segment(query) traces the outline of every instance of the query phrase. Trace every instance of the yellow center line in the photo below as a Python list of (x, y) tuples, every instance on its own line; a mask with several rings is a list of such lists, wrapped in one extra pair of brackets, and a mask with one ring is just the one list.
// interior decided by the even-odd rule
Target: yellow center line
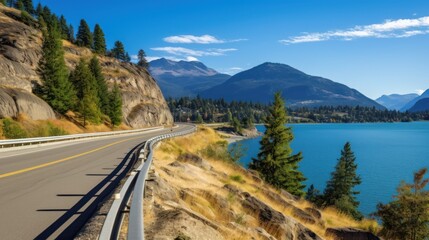
[(80, 157), (88, 154), (93, 153), (117, 144), (127, 141), (139, 138), (142, 138), (140, 137), (133, 137), (135, 138), (130, 138), (123, 140), (111, 143), (101, 147), (85, 152), (75, 155), (65, 158), (46, 163), (15, 171), (6, 173), (0, 175), (0, 179), (8, 177), (27, 172), (42, 168), (56, 164), (60, 163)]

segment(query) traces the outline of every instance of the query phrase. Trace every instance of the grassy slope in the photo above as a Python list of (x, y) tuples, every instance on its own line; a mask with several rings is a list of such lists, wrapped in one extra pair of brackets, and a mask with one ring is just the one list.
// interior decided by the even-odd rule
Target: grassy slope
[[(232, 231), (228, 230), (227, 224), (232, 220), (244, 227), (258, 227), (260, 223), (243, 210), (240, 205), (229, 192), (221, 187), (225, 184), (231, 184), (237, 187), (242, 191), (248, 192), (274, 209), (281, 212), (285, 215), (293, 218), (325, 239), (330, 239), (329, 236), (325, 236), (326, 229), (330, 227), (354, 227), (368, 230), (377, 228), (377, 224), (373, 221), (369, 220), (364, 220), (360, 222), (355, 221), (349, 217), (345, 216), (334, 209), (327, 209), (321, 210), (322, 216), (322, 224), (308, 224), (293, 216), (291, 208), (283, 206), (280, 202), (274, 200), (266, 195), (261, 189), (266, 189), (270, 191), (278, 193), (277, 190), (266, 184), (257, 181), (249, 174), (240, 167), (232, 163), (224, 161), (217, 156), (207, 156), (202, 150), (219, 142), (224, 141), (213, 129), (207, 128), (200, 128), (196, 134), (165, 141), (161, 145), (155, 152), (155, 159), (154, 163), (156, 171), (160, 172), (160, 176), (170, 184), (179, 188), (191, 189), (194, 194), (189, 196), (184, 199), (187, 207), (216, 223), (221, 225), (225, 229), (223, 233), (226, 239), (231, 239), (231, 235), (235, 239), (248, 239), (250, 236), (243, 232)], [(202, 156), (216, 171), (227, 174), (228, 177), (219, 177), (222, 175), (207, 175), (207, 172), (201, 171), (191, 177), (176, 175), (172, 176), (163, 172), (162, 169), (169, 168), (169, 164), (175, 161), (179, 155), (185, 153), (193, 153)], [(219, 194), (229, 202), (231, 208), (236, 212), (240, 219), (231, 219), (224, 213), (225, 209), (218, 208), (219, 204), (207, 197), (207, 192), (215, 194)], [(292, 201), (292, 205), (298, 208), (303, 209), (314, 206), (310, 203), (304, 200)], [(282, 199), (291, 202), (287, 198)]]

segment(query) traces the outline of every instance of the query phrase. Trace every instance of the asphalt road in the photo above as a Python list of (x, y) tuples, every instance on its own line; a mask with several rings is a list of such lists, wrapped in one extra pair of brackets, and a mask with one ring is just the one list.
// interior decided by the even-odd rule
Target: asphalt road
[[(132, 149), (149, 138), (172, 131), (167, 129), (154, 132), (134, 134), (75, 141), (71, 143), (49, 144), (41, 147), (28, 149), (21, 149), (5, 152), (0, 152), (0, 239), (4, 240), (11, 239), (56, 239), (78, 217), (103, 190), (107, 183), (113, 181), (116, 177), (126, 166), (124, 159)], [(172, 130), (176, 132), (190, 126), (180, 126)]]

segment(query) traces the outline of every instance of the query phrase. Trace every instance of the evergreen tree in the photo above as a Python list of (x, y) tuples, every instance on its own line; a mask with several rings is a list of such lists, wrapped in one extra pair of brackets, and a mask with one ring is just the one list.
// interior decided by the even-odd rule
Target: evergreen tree
[(109, 94), (107, 85), (98, 59), (96, 56), (92, 56), (94, 57), (90, 60), (89, 67), (89, 68), (96, 81), (98, 92), (97, 96), (98, 96), (100, 108), (103, 114), (108, 115), (109, 109)]
[(43, 7), (40, 2), (39, 2), (36, 9), (35, 13), (38, 18), (42, 16), (43, 14)]
[(109, 116), (111, 120), (113, 126), (115, 126), (119, 125), (122, 121), (122, 99), (120, 90), (117, 84), (115, 83), (109, 98), (110, 102), (110, 107)]
[(35, 15), (35, 11), (34, 7), (33, 2), (32, 0), (23, 0), (23, 2), (24, 10), (28, 12), (28, 13), (33, 15), (34, 13)]
[(61, 113), (65, 113), (67, 110), (71, 109), (76, 99), (74, 90), (72, 85), (68, 79), (68, 72), (64, 58), (64, 53), (59, 31), (55, 26), (48, 29), (45, 25), (43, 18), (41, 18), (42, 31), (44, 39), (42, 49), (42, 56), (39, 63), (39, 67), (38, 71), (40, 75), (43, 85), (41, 90), (43, 99), (49, 103), (55, 110)]
[(306, 200), (316, 204), (318, 205), (318, 203), (320, 199), (321, 195), (319, 190), (315, 188), (313, 184), (312, 183), (308, 189), (307, 190), (307, 194), (306, 192), (305, 198)]
[(425, 188), (429, 181), (429, 179), (423, 179), (425, 174), (427, 173), (427, 169), (425, 167), (414, 174), (414, 180), (412, 184), (407, 184), (402, 182), (398, 189), (398, 194), (395, 198), (395, 200), (387, 204), (378, 204), (375, 215), (382, 221), (383, 227), (379, 234), (387, 239), (398, 240), (406, 239), (407, 240), (424, 240), (429, 238), (429, 191), (425, 190)]
[(361, 213), (357, 210), (359, 203), (356, 199), (355, 195), (360, 193), (354, 190), (355, 186), (360, 184), (361, 180), (360, 176), (356, 174), (357, 165), (355, 162), (355, 157), (353, 152), (351, 149), (351, 145), (348, 141), (341, 152), (341, 156), (335, 168), (335, 170), (331, 175), (331, 179), (327, 183), (323, 196), (323, 206), (334, 206), (341, 211), (357, 219), (361, 219), (363, 217)]
[(76, 42), (75, 41), (74, 34), (74, 29), (72, 25), (70, 24), (68, 28), (67, 35), (67, 39), (72, 43)]
[(59, 21), (60, 26), (59, 24), (59, 26), (61, 33), (62, 38), (68, 40), (69, 40), (68, 37), (69, 30), (67, 22), (64, 16), (62, 15), (61, 14)]
[(146, 55), (144, 50), (140, 49), (138, 53), (138, 61), (137, 65), (145, 68), (148, 68), (148, 63), (146, 59)]
[(130, 54), (129, 56), (128, 52), (126, 52), (124, 62), (130, 63), (129, 62), (131, 61)]
[(93, 37), (89, 27), (87, 23), (84, 19), (81, 19), (76, 38), (76, 44), (79, 46), (83, 47), (92, 48), (93, 46)]
[(78, 110), (82, 115), (84, 119), (84, 126), (88, 120), (98, 125), (101, 121), (101, 112), (99, 108), (98, 92), (96, 79), (91, 72), (86, 62), (82, 58), (79, 63), (76, 67), (74, 71), (70, 74), (70, 81), (74, 84), (76, 91), (77, 98), (81, 100), (78, 105)]
[(111, 51), (111, 56), (115, 58), (122, 61), (125, 61), (126, 57), (125, 49), (123, 43), (121, 41), (117, 41), (114, 43), (114, 47)]
[(0, 3), (4, 5), (5, 7), (6, 5), (6, 0), (0, 0)]
[(105, 37), (104, 33), (101, 28), (98, 24), (96, 24), (94, 30), (94, 51), (100, 55), (105, 55), (106, 53), (106, 44)]
[(302, 160), (302, 156), (301, 152), (295, 155), (292, 155), (292, 151), (290, 147), (290, 143), (293, 139), (292, 131), (290, 127), (286, 127), (287, 119), (285, 105), (280, 93), (276, 93), (274, 97), (274, 101), (269, 110), (269, 115), (265, 120), (265, 125), (266, 129), (261, 141), (260, 142), (261, 147), (257, 157), (253, 159), (248, 168), (259, 171), (264, 180), (276, 187), (281, 188), (297, 196), (303, 196), (305, 185), (303, 185), (305, 178), (298, 168), (298, 163)]
[(25, 10), (23, 0), (17, 0), (15, 3), (14, 7), (19, 10)]

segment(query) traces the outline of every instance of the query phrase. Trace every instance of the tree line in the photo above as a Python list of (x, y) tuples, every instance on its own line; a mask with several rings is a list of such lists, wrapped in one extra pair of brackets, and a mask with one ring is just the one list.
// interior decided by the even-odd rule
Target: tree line
[[(176, 122), (186, 122), (187, 120), (195, 122), (215, 123), (224, 122), (232, 122), (233, 118), (243, 126), (250, 122), (257, 123), (263, 123), (263, 121), (269, 114), (269, 109), (268, 105), (257, 103), (238, 101), (234, 101), (228, 102), (223, 99), (206, 99), (198, 96), (194, 98), (186, 97), (176, 98), (168, 98), (167, 102)], [(304, 107), (298, 108), (286, 108), (289, 114), (288, 123), (352, 123), (375, 122), (404, 122), (425, 120), (429, 120), (429, 111), (417, 113), (393, 111), (394, 110), (379, 110), (374, 107), (348, 106), (320, 106), (322, 107), (308, 108)]]

